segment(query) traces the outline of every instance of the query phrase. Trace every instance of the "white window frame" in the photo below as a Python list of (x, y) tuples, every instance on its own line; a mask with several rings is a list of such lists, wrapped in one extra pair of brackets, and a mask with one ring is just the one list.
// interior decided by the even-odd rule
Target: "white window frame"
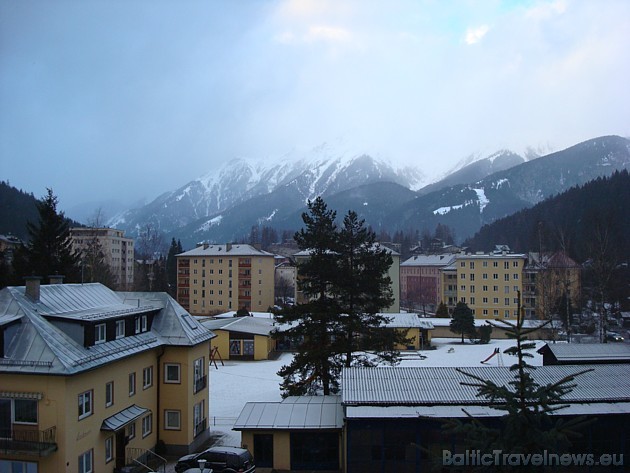
[(106, 342), (106, 324), (96, 324), (94, 328), (95, 332), (94, 333), (94, 343), (96, 344), (100, 344)]
[(93, 390), (88, 390), (78, 395), (79, 409), (79, 417), (78, 415), (79, 420), (83, 419), (92, 415), (93, 413)]
[(129, 374), (129, 378), (128, 376), (129, 384), (128, 382), (129, 391), (129, 395), (130, 397), (136, 394), (136, 374), (137, 373), (133, 372)]
[(141, 332), (146, 332), (148, 329), (148, 319), (147, 315), (143, 315), (140, 317), (141, 323)]
[[(114, 403), (114, 381), (111, 381), (106, 383), (105, 388), (105, 406), (108, 407), (112, 406)], [(109, 401), (108, 399), (109, 396)]]
[(147, 389), (151, 387), (153, 384), (153, 366), (150, 366), (143, 369), (143, 389)]
[(152, 414), (149, 414), (142, 418), (142, 437), (144, 438), (152, 433)]
[[(164, 383), (171, 384), (181, 384), (181, 365), (178, 363), (165, 363), (164, 366)], [(172, 367), (176, 367), (177, 369), (177, 378), (175, 379), (169, 377), (169, 368), (171, 368)]]
[(114, 446), (113, 442), (114, 436), (110, 436), (105, 439), (105, 462), (108, 463), (113, 460), (114, 457), (113, 452), (113, 446)]
[[(181, 410), (164, 410), (164, 430), (181, 430)], [(169, 423), (169, 417), (170, 413), (174, 415), (177, 422), (176, 425)]]
[(78, 458), (78, 473), (94, 473), (93, 464), (93, 448), (81, 454)]
[(116, 333), (115, 338), (118, 339), (123, 338), (125, 335), (125, 320), (117, 320), (116, 323)]

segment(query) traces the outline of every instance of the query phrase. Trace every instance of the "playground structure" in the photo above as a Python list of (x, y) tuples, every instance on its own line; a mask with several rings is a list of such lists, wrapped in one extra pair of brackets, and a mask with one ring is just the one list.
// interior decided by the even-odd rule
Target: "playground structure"
[(489, 356), (484, 360), (479, 363), (484, 364), (485, 364), (491, 359), (496, 356), (497, 356), (497, 362), (498, 366), (504, 366), (502, 354), (499, 348), (495, 348), (495, 349), (491, 355)]

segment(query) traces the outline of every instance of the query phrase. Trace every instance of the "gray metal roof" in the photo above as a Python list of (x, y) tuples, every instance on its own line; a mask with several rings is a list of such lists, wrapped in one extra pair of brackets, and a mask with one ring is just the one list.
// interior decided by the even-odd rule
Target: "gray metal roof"
[(279, 402), (252, 402), (246, 403), (233, 428), (234, 430), (275, 429), (301, 430), (308, 429), (341, 429), (343, 425), (343, 413), (340, 396), (332, 395), (328, 396), (290, 396)]
[(244, 316), (246, 317), (238, 317), (215, 319), (207, 319), (200, 322), (207, 329), (212, 331), (217, 330), (222, 330), (238, 332), (257, 335), (268, 336), (276, 327), (273, 319), (268, 319)]
[(560, 361), (575, 361), (579, 360), (584, 361), (606, 360), (611, 361), (625, 361), (630, 360), (630, 345), (624, 343), (586, 344), (564, 343), (556, 343), (554, 344), (548, 344), (537, 351), (541, 353), (548, 350)]
[[(5, 332), (5, 355), (0, 360), (0, 372), (52, 374), (65, 375), (93, 369), (104, 364), (164, 345), (192, 346), (211, 339), (215, 335), (202, 325), (166, 293), (117, 293), (100, 284), (60, 284), (40, 286), (40, 302), (35, 302), (25, 295), (23, 287), (9, 287), (0, 291), (0, 325), (10, 325)], [(61, 317), (65, 318), (70, 325), (103, 320), (146, 312), (149, 307), (156, 312), (150, 331), (113, 340), (87, 347), (75, 340), (51, 319)], [(83, 316), (101, 313), (101, 319)]]
[(100, 431), (117, 431), (134, 421), (150, 410), (149, 409), (140, 407), (134, 404), (107, 418), (102, 423)]
[[(505, 411), (482, 405), (440, 405), (436, 406), (351, 406), (346, 408), (345, 415), (348, 419), (383, 418), (395, 418), (395, 419), (424, 417), (441, 419), (453, 417), (462, 418), (467, 417), (467, 413), (477, 418), (482, 417), (497, 417), (505, 415)], [(567, 407), (556, 411), (555, 415), (595, 415), (618, 414), (630, 414), (630, 402), (619, 402), (609, 403), (604, 402), (600, 403), (578, 403), (567, 405)]]
[(263, 257), (274, 256), (273, 254), (262, 250), (259, 250), (252, 246), (247, 244), (234, 244), (230, 245), (222, 244), (214, 244), (206, 246), (201, 245), (191, 250), (181, 253), (175, 256), (189, 257), (200, 256), (259, 256)]
[[(344, 405), (430, 405), (469, 404), (473, 405), (486, 404), (485, 400), (477, 397), (478, 390), (474, 387), (461, 385), (475, 381), (451, 367), (383, 367), (381, 368), (345, 368), (342, 373), (341, 382), (342, 401)], [(594, 370), (575, 378), (576, 387), (563, 398), (568, 402), (597, 402), (630, 401), (630, 365), (583, 365), (579, 366), (559, 365), (538, 367), (531, 373), (539, 384), (555, 383), (562, 378), (586, 369)], [(500, 385), (505, 385), (514, 379), (514, 373), (507, 367), (472, 367), (463, 369), (467, 372)]]

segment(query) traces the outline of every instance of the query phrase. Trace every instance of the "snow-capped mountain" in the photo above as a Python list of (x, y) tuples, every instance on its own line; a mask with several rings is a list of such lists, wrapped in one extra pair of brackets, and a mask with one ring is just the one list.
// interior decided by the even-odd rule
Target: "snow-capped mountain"
[[(266, 196), (282, 188), (285, 194), (289, 193), (299, 206), (320, 195), (325, 196), (372, 182), (393, 182), (408, 188), (420, 188), (427, 179), (419, 169), (411, 167), (396, 168), (383, 160), (365, 154), (352, 152), (338, 146), (323, 144), (306, 153), (291, 152), (275, 162), (240, 159), (232, 160), (219, 169), (190, 182), (174, 191), (163, 194), (144, 207), (127, 211), (114, 217), (108, 224), (114, 227), (123, 229), (134, 236), (140, 228), (150, 223), (166, 233), (172, 232), (200, 219), (208, 218), (207, 225), (211, 226), (221, 221), (220, 213), (253, 198)], [(273, 216), (272, 208), (267, 214), (269, 221)]]

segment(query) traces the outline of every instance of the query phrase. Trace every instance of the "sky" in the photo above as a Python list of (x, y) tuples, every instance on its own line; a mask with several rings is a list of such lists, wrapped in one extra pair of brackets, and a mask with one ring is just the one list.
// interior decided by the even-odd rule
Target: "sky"
[(354, 149), (398, 163), (416, 165), (428, 176), (441, 174), (472, 153), (491, 153), (504, 147), (520, 153), (528, 147), (554, 151), (600, 135), (630, 136), (630, 2), (626, 0), (457, 0), (0, 0), (0, 179), (39, 198), (51, 187), (63, 209), (115, 199), (129, 206), (178, 188), (235, 158), (272, 159), (342, 139)]

